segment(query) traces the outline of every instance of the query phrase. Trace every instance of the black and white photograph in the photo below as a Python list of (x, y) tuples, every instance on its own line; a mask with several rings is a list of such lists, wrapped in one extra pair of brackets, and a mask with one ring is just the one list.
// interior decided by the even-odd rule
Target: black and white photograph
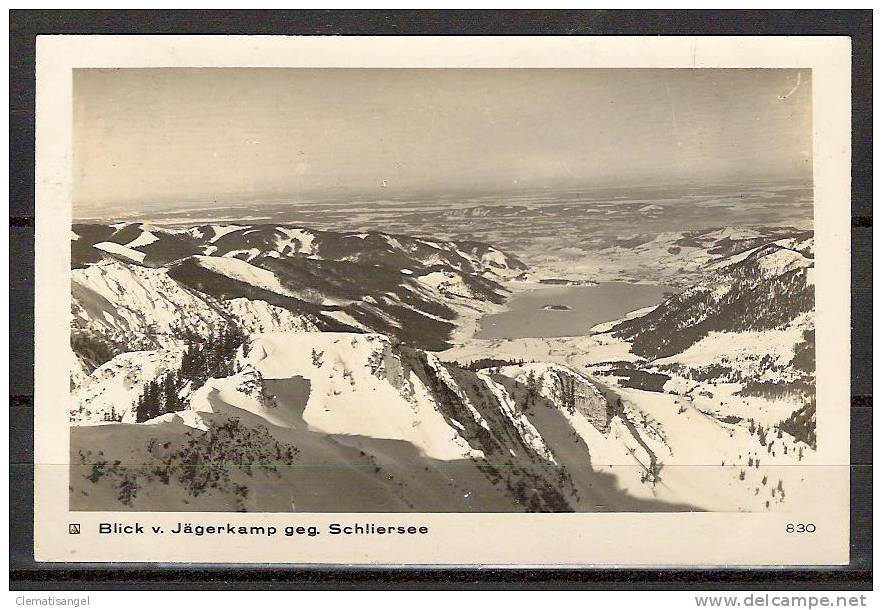
[(69, 510), (76, 511), (307, 513), (788, 513), (818, 502), (816, 482), (808, 475), (829, 435), (817, 426), (812, 68), (434, 68), (90, 67), (73, 69), (69, 402), (59, 414), (69, 425)]
[(430, 605), (486, 605), (489, 593), (503, 606), (560, 602), (602, 607), (872, 607), (872, 12), (864, 10), (481, 9), (464, 10), (345, 9), (10, 10), (9, 584), (15, 606), (239, 606), (245, 594), (260, 604), (316, 605), (314, 597), (331, 590), (364, 610), (414, 607), (414, 596), (431, 590)]

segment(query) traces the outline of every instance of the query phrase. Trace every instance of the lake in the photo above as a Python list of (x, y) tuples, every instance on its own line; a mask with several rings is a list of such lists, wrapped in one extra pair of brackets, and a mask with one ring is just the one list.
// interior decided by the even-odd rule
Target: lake
[(508, 310), (481, 318), (479, 330), (475, 336), (479, 339), (510, 339), (530, 337), (554, 337), (587, 335), (590, 328), (599, 323), (618, 319), (631, 311), (659, 303), (664, 300), (666, 292), (673, 292), (672, 288), (659, 285), (634, 284), (622, 282), (603, 282), (593, 286), (543, 287), (514, 294), (506, 304)]

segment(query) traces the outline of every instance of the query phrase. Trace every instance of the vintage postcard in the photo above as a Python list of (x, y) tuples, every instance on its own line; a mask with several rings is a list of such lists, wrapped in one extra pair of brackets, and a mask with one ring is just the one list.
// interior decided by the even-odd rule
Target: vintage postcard
[(38, 39), (35, 551), (41, 561), (317, 564), (642, 566), (835, 565), (849, 560), (849, 270), (850, 46), (847, 38), (351, 38), (131, 36), (51, 36)]

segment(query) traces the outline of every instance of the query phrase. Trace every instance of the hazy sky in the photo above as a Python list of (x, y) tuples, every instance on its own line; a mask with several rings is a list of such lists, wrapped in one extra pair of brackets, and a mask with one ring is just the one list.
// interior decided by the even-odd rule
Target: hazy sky
[(807, 70), (586, 70), (218, 69), (119, 69), (74, 71), (74, 196), (77, 215), (95, 214), (118, 205), (174, 208), (201, 202), (290, 197), (293, 201), (317, 197), (359, 196), (385, 198), (414, 193), (457, 193), (683, 182), (696, 183), (811, 175), (811, 73)]

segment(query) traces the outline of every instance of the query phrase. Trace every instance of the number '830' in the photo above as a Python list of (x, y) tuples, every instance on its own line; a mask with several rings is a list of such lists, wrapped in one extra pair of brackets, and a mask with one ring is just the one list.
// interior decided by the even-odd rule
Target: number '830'
[(816, 525), (812, 523), (788, 523), (786, 527), (786, 533), (814, 533), (816, 530)]

